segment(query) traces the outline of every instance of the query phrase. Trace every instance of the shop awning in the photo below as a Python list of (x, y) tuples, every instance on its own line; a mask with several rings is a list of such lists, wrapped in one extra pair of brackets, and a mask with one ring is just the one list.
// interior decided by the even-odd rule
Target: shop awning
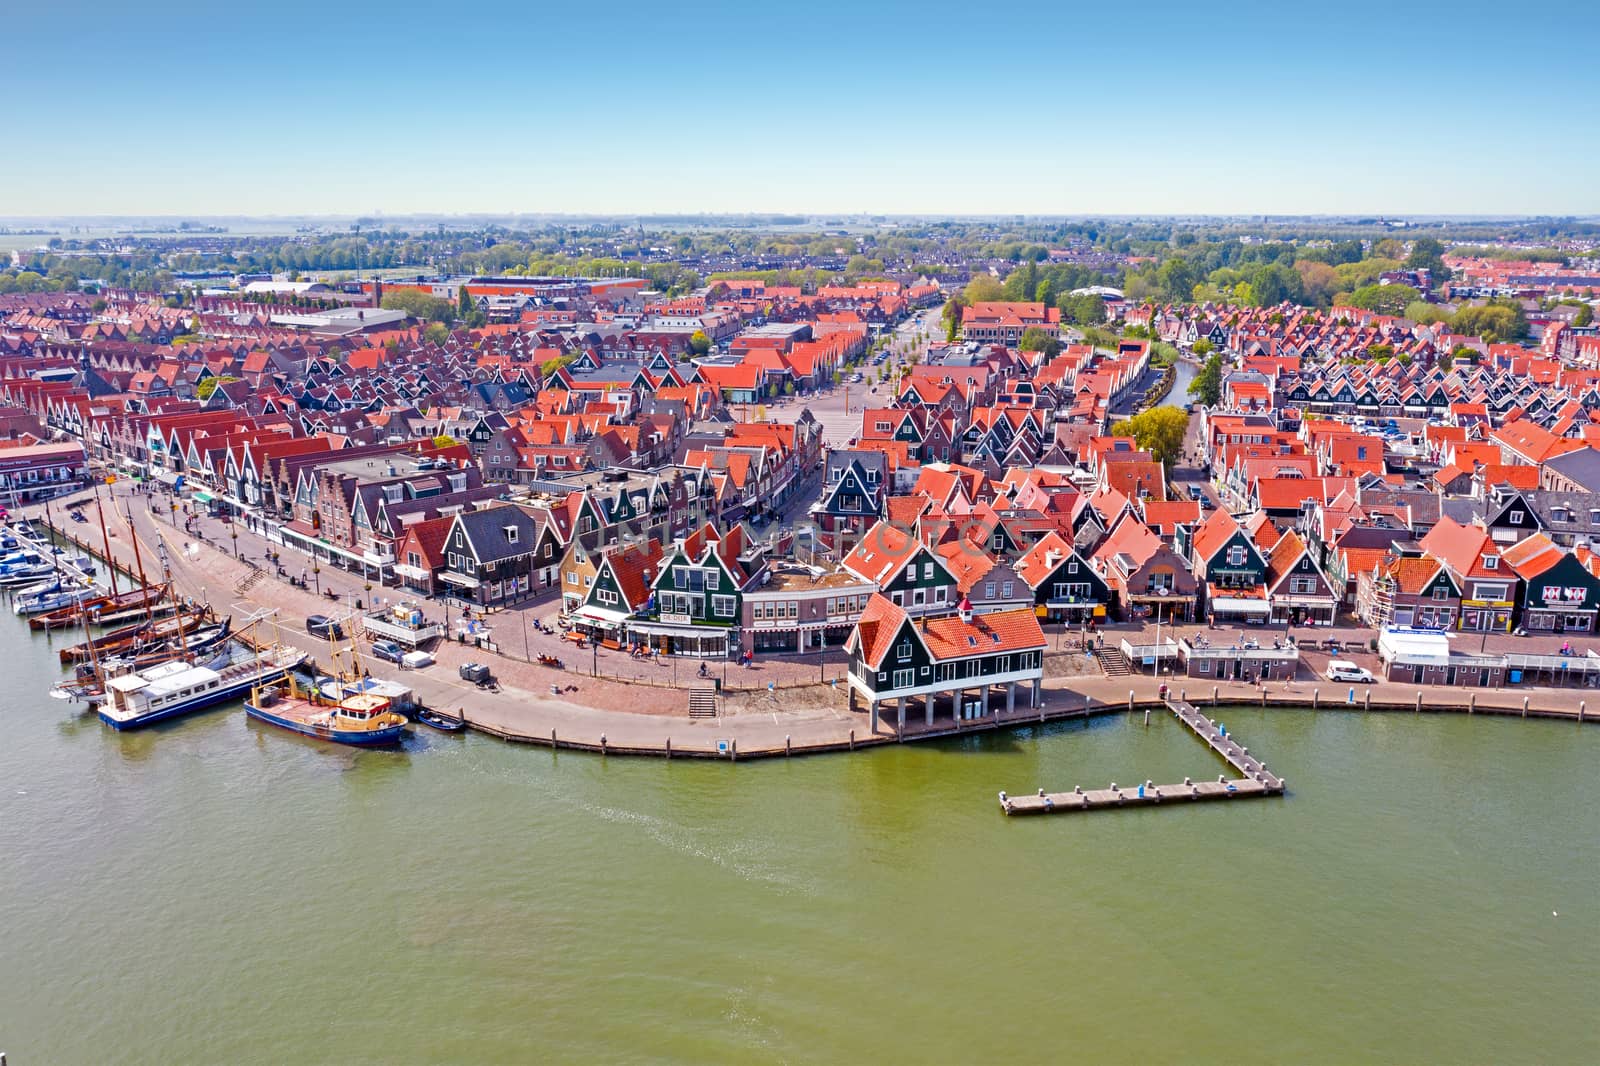
[(1226, 613), (1270, 615), (1270, 607), (1265, 600), (1224, 597), (1211, 600), (1209, 607), (1212, 612), (1219, 614)]
[(572, 612), (571, 618), (574, 622), (610, 631), (620, 629), (627, 616), (624, 612), (616, 611), (585, 605)]
[(1379, 655), (1387, 661), (1401, 661), (1412, 664), (1447, 666), (1451, 658), (1449, 639), (1443, 632), (1407, 629), (1396, 627), (1384, 627), (1379, 638)]
[(478, 579), (450, 571), (442, 571), (439, 576), (441, 581), (464, 588), (473, 589), (479, 588), (481, 583)]
[(204, 491), (195, 491), (191, 497), (195, 502), (206, 503), (212, 502), (213, 497), (211, 493)]

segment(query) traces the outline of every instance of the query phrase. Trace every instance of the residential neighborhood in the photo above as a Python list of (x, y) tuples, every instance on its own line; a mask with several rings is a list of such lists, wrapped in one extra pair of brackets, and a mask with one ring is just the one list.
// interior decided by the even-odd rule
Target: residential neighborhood
[[(979, 627), (1022, 613), (1091, 652), (1098, 671), (1214, 671), (1217, 646), (1275, 645), (1274, 662), (1234, 661), (1228, 675), (1246, 680), (1314, 673), (1326, 630), (1381, 675), (1409, 676), (1410, 664), (1383, 658), (1384, 630), (1438, 635), (1442, 684), (1516, 683), (1523, 674), (1486, 637), (1593, 634), (1600, 592), (1600, 339), (1588, 310), (1600, 278), (1545, 260), (1538, 271), (1446, 249), (1429, 270), (1402, 271), (1329, 305), (1135, 299), (1147, 269), (1130, 256), (1121, 288), (1098, 284), (1045, 300), (1005, 298), (1050, 290), (1057, 266), (964, 264), (966, 281), (886, 269), (878, 278), (776, 279), (771, 271), (725, 272), (663, 291), (647, 276), (447, 275), (341, 283), (239, 275), (158, 292), (125, 286), (0, 295), (0, 401), (9, 439), (0, 460), (8, 503), (33, 501), (99, 479), (128, 478), (170, 499), (171, 519), (200, 534), (213, 521), (264, 549), (256, 565), (282, 581), (356, 576), (365, 599), (414, 594), (458, 610), (458, 637), (491, 643), (505, 616), (545, 620), (609, 653), (721, 663), (817, 654), (877, 660), (886, 629), (968, 617)], [(1475, 322), (1509, 307), (1524, 325), (1514, 341), (1452, 329), (1442, 316)], [(1384, 285), (1417, 297), (1399, 314), (1371, 310), (1393, 303)], [(875, 702), (892, 690), (863, 675), (860, 692)], [(1159, 417), (1175, 428), (1164, 438), (1142, 425)]]

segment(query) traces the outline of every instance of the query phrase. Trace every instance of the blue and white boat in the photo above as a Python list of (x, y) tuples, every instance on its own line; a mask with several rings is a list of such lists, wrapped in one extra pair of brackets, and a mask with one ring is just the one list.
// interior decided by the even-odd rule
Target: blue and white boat
[(41, 559), (32, 563), (18, 563), (0, 567), (0, 587), (14, 587), (36, 582), (55, 574), (55, 567), (53, 563)]
[(243, 696), (267, 680), (277, 678), (304, 662), (307, 654), (295, 648), (275, 645), (259, 652), (235, 641), (228, 644), (221, 654), (201, 666), (185, 658), (106, 679), (105, 698), (98, 711), (100, 719), (117, 730), (131, 730), (176, 717)]
[(278, 684), (258, 687), (244, 703), (249, 717), (310, 737), (341, 744), (370, 747), (398, 744), (406, 735), (408, 719), (393, 709), (388, 698), (374, 694), (355, 694), (334, 702), (314, 690), (302, 690), (292, 674), (285, 674)]
[(31, 595), (20, 596), (13, 602), (13, 612), (18, 615), (30, 615), (53, 611), (76, 605), (87, 599), (103, 597), (106, 593), (94, 586), (77, 586), (42, 592)]

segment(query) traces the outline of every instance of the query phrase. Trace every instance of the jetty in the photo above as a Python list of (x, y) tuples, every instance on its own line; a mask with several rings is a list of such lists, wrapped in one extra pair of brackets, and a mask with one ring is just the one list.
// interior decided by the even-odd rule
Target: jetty
[(1283, 795), (1286, 784), (1221, 725), (1212, 721), (1184, 699), (1165, 701), (1176, 717), (1239, 775), (1233, 780), (1222, 774), (1214, 781), (1197, 781), (1186, 777), (1182, 783), (1156, 785), (1151, 780), (1127, 789), (1112, 782), (1109, 788), (1085, 790), (1079, 785), (1069, 792), (1048, 793), (1042, 788), (1032, 795), (1012, 796), (1003, 791), (998, 794), (1001, 810), (1007, 815), (1084, 812), (1151, 805)]

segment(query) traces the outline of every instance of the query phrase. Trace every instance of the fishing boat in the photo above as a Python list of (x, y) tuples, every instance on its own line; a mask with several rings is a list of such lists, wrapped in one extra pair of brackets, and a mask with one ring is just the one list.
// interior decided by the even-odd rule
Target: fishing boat
[(13, 612), (18, 615), (32, 615), (50, 612), (69, 607), (76, 612), (79, 603), (104, 596), (96, 586), (71, 586), (19, 597), (13, 603)]
[(446, 715), (442, 713), (425, 708), (419, 708), (416, 713), (416, 720), (442, 732), (454, 733), (463, 731), (466, 726), (464, 719)]
[(29, 619), (30, 627), (37, 629), (56, 629), (80, 624), (84, 621), (99, 624), (124, 620), (130, 611), (141, 614), (155, 609), (167, 596), (168, 586), (163, 585), (150, 588), (136, 589), (116, 595), (105, 595), (83, 600), (78, 604), (37, 615)]
[[(203, 608), (185, 608), (177, 617), (157, 623), (148, 619), (106, 632), (96, 639), (62, 648), (58, 654), (62, 663), (85, 662), (96, 656), (105, 657), (128, 651), (139, 645), (153, 645), (160, 644), (187, 631), (205, 627), (213, 621), (208, 609)], [(173, 610), (170, 604), (156, 606), (152, 612), (158, 614)]]
[(407, 722), (405, 716), (394, 710), (388, 698), (372, 693), (354, 694), (334, 702), (313, 689), (302, 688), (292, 675), (286, 673), (278, 683), (256, 687), (244, 704), (249, 717), (310, 737), (348, 745), (383, 746), (399, 742), (405, 733)]
[(142, 670), (131, 670), (105, 680), (105, 699), (98, 712), (100, 719), (117, 730), (130, 730), (197, 711), (254, 690), (264, 681), (281, 675), (304, 662), (307, 654), (295, 648), (275, 644), (259, 651), (234, 640), (203, 664), (185, 657)]

